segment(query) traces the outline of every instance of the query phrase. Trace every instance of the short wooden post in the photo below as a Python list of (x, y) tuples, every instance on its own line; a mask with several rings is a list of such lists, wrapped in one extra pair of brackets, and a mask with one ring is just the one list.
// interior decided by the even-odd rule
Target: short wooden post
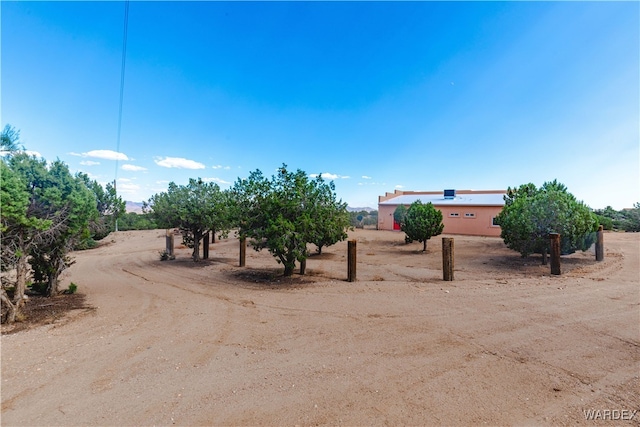
[(561, 251), (560, 238), (560, 234), (556, 233), (550, 233), (549, 237), (551, 241), (550, 257), (551, 259), (550, 263), (551, 265), (551, 275), (561, 275), (560, 260)]
[(595, 248), (596, 252), (596, 261), (603, 261), (604, 259), (604, 247), (603, 240), (604, 234), (603, 227), (601, 224), (597, 232), (597, 239)]
[(166, 251), (168, 255), (170, 258), (174, 256), (174, 236), (172, 232), (168, 229), (167, 231), (166, 229)]
[(208, 259), (209, 257), (209, 239), (210, 233), (205, 233), (203, 237), (202, 248), (203, 246), (203, 259)]
[(239, 264), (240, 268), (245, 266), (246, 256), (246, 237), (242, 237), (238, 240), (240, 241), (239, 258)]
[(443, 281), (454, 281), (454, 238), (446, 238), (442, 237), (442, 246), (443, 268)]
[(306, 258), (300, 261), (300, 275), (304, 275), (306, 270)]
[(347, 279), (350, 283), (356, 281), (356, 240), (349, 240), (348, 243), (348, 275)]

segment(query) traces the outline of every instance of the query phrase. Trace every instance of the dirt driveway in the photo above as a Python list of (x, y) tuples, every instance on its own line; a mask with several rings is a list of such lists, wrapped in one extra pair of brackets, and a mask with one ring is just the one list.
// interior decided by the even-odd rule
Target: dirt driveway
[[(538, 258), (524, 259), (505, 248), (500, 239), (455, 236), (455, 282), (442, 282), (440, 236), (429, 242), (428, 254), (419, 253), (420, 244), (405, 245), (401, 233), (357, 229), (350, 237), (358, 241), (358, 282), (346, 283), (346, 242), (325, 249), (325, 253), (308, 259), (306, 275), (284, 280), (273, 273), (279, 266), (269, 254), (247, 250), (247, 268), (237, 267), (238, 242), (234, 237), (211, 244), (210, 260), (191, 263), (188, 249), (178, 249), (176, 261), (160, 261), (159, 253), (164, 247), (164, 231), (119, 232), (107, 237), (108, 245), (76, 254), (77, 262), (64, 276), (64, 288), (73, 280), (94, 310), (77, 310), (53, 324), (2, 336), (1, 425), (45, 426), (56, 425), (394, 425), (613, 425), (607, 417), (630, 418), (640, 405), (640, 233), (606, 233), (606, 261), (596, 264), (593, 253), (578, 253), (562, 259), (563, 276), (551, 276)], [(631, 419), (616, 421), (617, 425), (640, 425), (640, 412)]]

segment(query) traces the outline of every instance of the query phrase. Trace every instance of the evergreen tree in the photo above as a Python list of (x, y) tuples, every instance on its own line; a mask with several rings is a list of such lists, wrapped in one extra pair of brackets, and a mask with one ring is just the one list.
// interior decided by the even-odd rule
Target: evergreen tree
[(561, 234), (561, 250), (563, 254), (573, 253), (577, 250), (587, 250), (595, 239), (595, 232), (599, 224), (597, 218), (585, 204), (576, 200), (574, 196), (568, 192), (566, 186), (554, 180), (543, 184), (539, 189), (530, 183), (513, 189), (509, 188), (505, 197), (505, 206), (495, 220), (501, 228), (501, 236), (508, 247), (521, 253), (523, 257), (536, 253), (543, 254), (543, 264), (550, 248), (549, 233), (557, 233)]
[(401, 224), (401, 229), (406, 235), (405, 241), (409, 243), (416, 241), (423, 243), (423, 252), (427, 251), (427, 241), (433, 236), (441, 234), (444, 227), (443, 222), (443, 217), (441, 211), (436, 209), (432, 203), (423, 204), (419, 199), (416, 202), (412, 203), (404, 216), (404, 220)]

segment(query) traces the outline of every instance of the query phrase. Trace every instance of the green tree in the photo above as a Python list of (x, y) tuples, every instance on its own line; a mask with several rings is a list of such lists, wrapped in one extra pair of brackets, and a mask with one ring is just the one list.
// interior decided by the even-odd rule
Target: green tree
[(399, 205), (394, 211), (393, 216), (395, 224), (396, 223), (400, 226), (401, 230), (404, 223), (405, 223), (407, 212), (408, 209), (403, 205)]
[(145, 210), (150, 210), (151, 218), (162, 228), (180, 228), (183, 234), (183, 238), (188, 245), (193, 248), (192, 258), (196, 261), (200, 260), (199, 250), (200, 242), (205, 234), (209, 232), (226, 234), (230, 227), (227, 198), (216, 183), (204, 183), (201, 179), (190, 179), (187, 186), (178, 186), (173, 181), (169, 184), (167, 192), (154, 195), (145, 206)]
[(432, 237), (442, 233), (444, 226), (442, 213), (434, 207), (432, 203), (423, 204), (420, 200), (411, 204), (404, 217), (404, 221), (401, 224), (401, 229), (406, 235), (405, 242), (410, 243), (415, 240), (423, 244), (423, 252), (427, 251), (427, 241)]
[(91, 190), (86, 186), (83, 178), (71, 175), (67, 165), (59, 160), (55, 160), (48, 168), (45, 182), (43, 186), (35, 188), (32, 194), (34, 202), (43, 218), (50, 218), (52, 222), (52, 233), (32, 248), (31, 253), (31, 264), (35, 280), (40, 283), (46, 284), (46, 295), (50, 296), (58, 293), (59, 277), (64, 270), (74, 263), (69, 254), (74, 248), (91, 238), (90, 225), (100, 217), (96, 207), (96, 199)]
[(378, 220), (378, 212), (379, 211), (376, 210), (368, 212), (368, 216), (365, 216), (363, 223), (364, 226), (371, 225), (375, 225), (377, 228)]
[(350, 216), (347, 210), (347, 204), (341, 201), (336, 199), (335, 186), (333, 182), (326, 184), (320, 175), (309, 183), (309, 188), (308, 201), (311, 205), (313, 222), (310, 241), (316, 245), (318, 254), (322, 254), (322, 248), (344, 240), (348, 237), (347, 232), (350, 226)]
[[(16, 310), (20, 310), (23, 304), (26, 285), (30, 272), (28, 261), (31, 251), (41, 243), (43, 239), (51, 236), (53, 221), (50, 215), (43, 210), (36, 193), (37, 188), (46, 184), (47, 169), (45, 160), (37, 160), (24, 154), (17, 154), (8, 159), (8, 165), (2, 160), (1, 186), (3, 193), (0, 201), (2, 205), (2, 253), (3, 269), (15, 269), (16, 273), (13, 301)], [(3, 287), (8, 285), (3, 281)]]
[(614, 222), (612, 218), (608, 216), (605, 216), (601, 214), (601, 210), (595, 210), (594, 213), (595, 214), (600, 225), (602, 225), (604, 230), (613, 230), (614, 228)]
[[(1, 262), (0, 266), (3, 272), (16, 269), (16, 282), (9, 282), (7, 274), (1, 276), (2, 321), (12, 323), (23, 304), (29, 270), (28, 263), (28, 258), (31, 248), (38, 240), (39, 234), (46, 231), (51, 225), (51, 221), (43, 220), (34, 216), (30, 209), (30, 199), (24, 182), (19, 175), (14, 171), (2, 160), (0, 166), (0, 235)], [(6, 291), (7, 287), (13, 289), (13, 300), (10, 299)]]
[(539, 189), (530, 183), (523, 185), (516, 189), (509, 188), (505, 197), (505, 206), (495, 220), (501, 228), (501, 236), (508, 247), (519, 252), (524, 257), (534, 253), (539, 253), (543, 255), (541, 262), (545, 263), (550, 244), (549, 233), (557, 233), (561, 234), (561, 250), (563, 254), (572, 253), (579, 249), (584, 250), (588, 249), (595, 239), (595, 232), (598, 226), (598, 219), (584, 203), (577, 201), (564, 185), (555, 181), (543, 183)]
[(122, 215), (119, 220), (119, 230), (123, 231), (132, 230), (149, 230), (156, 229), (159, 227), (153, 219), (152, 219), (150, 214), (146, 213), (139, 214), (135, 212), (127, 212)]
[(115, 222), (126, 213), (126, 203), (121, 197), (117, 195), (115, 187), (112, 183), (107, 183), (105, 188), (95, 180), (91, 180), (88, 175), (79, 172), (78, 178), (82, 180), (87, 188), (93, 193), (96, 200), (96, 208), (99, 214), (97, 219), (90, 224), (91, 239), (98, 240), (102, 239), (115, 230)]
[(7, 123), (0, 134), (0, 151), (7, 152), (11, 154), (14, 154), (24, 148), (19, 144), (19, 136), (20, 132)]
[[(252, 238), (251, 245), (257, 251), (267, 248), (277, 261), (285, 266), (284, 275), (289, 276), (293, 274), (296, 261), (304, 262), (308, 256), (307, 243), (313, 243), (325, 245), (337, 239), (346, 238), (346, 234), (341, 233), (348, 224), (348, 215), (344, 214), (346, 207), (342, 202), (336, 202), (333, 184), (328, 184), (320, 177), (310, 181), (306, 173), (300, 170), (289, 172), (284, 164), (270, 180), (264, 177), (261, 171), (257, 170), (251, 173), (247, 179), (238, 179), (233, 188), (235, 221), (240, 236)], [(320, 231), (324, 225), (329, 227), (329, 232)]]
[[(46, 160), (40, 160), (21, 152), (10, 157), (7, 164), (3, 163), (3, 175), (13, 182), (6, 187), (11, 189), (16, 182), (23, 188), (18, 195), (3, 197), (3, 211), (10, 212), (7, 204), (15, 203), (13, 212), (23, 212), (19, 215), (7, 215), (3, 230), (3, 258), (7, 259), (13, 256), (15, 260), (16, 276), (16, 291), (14, 295), (14, 304), (19, 308), (22, 303), (25, 285), (29, 273), (26, 260), (30, 264), (34, 279), (45, 285), (46, 295), (55, 295), (58, 291), (58, 277), (72, 262), (68, 254), (78, 242), (89, 237), (89, 223), (97, 217), (95, 199), (81, 178), (73, 177), (64, 163), (58, 160), (47, 166)], [(25, 193), (27, 199), (26, 210), (23, 208)]]
[(630, 232), (640, 232), (640, 203), (636, 203), (632, 209), (626, 209), (621, 211), (622, 220), (620, 222), (620, 228), (624, 230)]

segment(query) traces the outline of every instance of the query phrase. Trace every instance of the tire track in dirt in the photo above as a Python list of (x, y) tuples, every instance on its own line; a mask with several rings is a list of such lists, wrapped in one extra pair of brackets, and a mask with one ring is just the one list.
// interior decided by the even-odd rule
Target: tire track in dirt
[(188, 249), (178, 249), (176, 261), (159, 262), (158, 252), (164, 245), (164, 232), (116, 233), (113, 244), (80, 254), (69, 275), (97, 310), (78, 321), (3, 337), (3, 423), (10, 425), (212, 425), (336, 424), (379, 425), (573, 424), (583, 422), (582, 405), (626, 405), (639, 399), (632, 372), (638, 365), (637, 327), (631, 327), (628, 320), (637, 318), (637, 236), (613, 235), (607, 251), (625, 254), (619, 267), (613, 254), (600, 265), (580, 253), (569, 258), (566, 275), (551, 278), (548, 270), (521, 260), (495, 240), (456, 237), (457, 281), (421, 280), (440, 259), (437, 247), (430, 243), (430, 254), (414, 254), (412, 249), (395, 243), (402, 235), (357, 230), (359, 254), (359, 281), (346, 283), (345, 244), (338, 244), (321, 257), (309, 260), (307, 267), (313, 277), (269, 278), (279, 267), (268, 253), (248, 252), (248, 269), (236, 268), (237, 240), (224, 240), (212, 245), (212, 259), (198, 264), (190, 262)]

